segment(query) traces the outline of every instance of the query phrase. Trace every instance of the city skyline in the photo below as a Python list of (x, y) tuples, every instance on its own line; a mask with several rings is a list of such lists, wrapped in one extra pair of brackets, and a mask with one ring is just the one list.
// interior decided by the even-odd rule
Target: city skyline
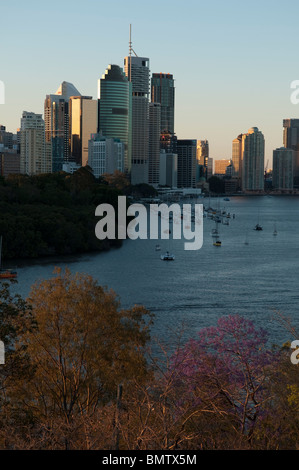
[[(258, 127), (265, 136), (265, 163), (272, 160), (273, 150), (282, 146), (283, 138), (283, 120), (299, 117), (299, 107), (291, 103), (291, 82), (299, 78), (299, 71), (294, 59), (297, 49), (297, 39), (294, 34), (299, 6), (288, 1), (282, 5), (277, 1), (271, 2), (271, 7), (259, 3), (255, 0), (249, 5), (241, 5), (232, 0), (223, 4), (217, 0), (213, 5), (189, 0), (183, 9), (180, 1), (151, 2), (153, 8), (149, 11), (132, 0), (123, 4), (117, 0), (112, 8), (91, 0), (87, 2), (84, 10), (78, 8), (79, 3), (66, 1), (62, 5), (55, 0), (49, 6), (40, 4), (35, 0), (30, 0), (24, 4), (16, 1), (2, 6), (3, 16), (12, 19), (3, 24), (4, 49), (0, 80), (4, 81), (6, 103), (0, 106), (0, 121), (10, 131), (14, 133), (19, 126), (23, 110), (42, 114), (45, 95), (54, 93), (60, 83), (66, 81), (73, 83), (85, 96), (97, 97), (97, 82), (109, 64), (117, 64), (124, 69), (123, 58), (128, 54), (129, 36), (129, 25), (132, 24), (133, 47), (138, 55), (150, 58), (150, 73), (169, 73), (174, 76), (176, 92), (175, 129), (179, 139), (209, 140), (210, 154), (213, 159), (231, 158), (232, 142), (245, 128)], [(21, 54), (23, 43), (29, 44), (30, 54)], [(49, 34), (45, 34), (47, 25), (56, 24), (57, 28), (49, 28)], [(59, 30), (58, 25), (62, 18), (63, 27)], [(69, 21), (66, 15), (71, 12)], [(158, 16), (156, 6), (160, 8)]]

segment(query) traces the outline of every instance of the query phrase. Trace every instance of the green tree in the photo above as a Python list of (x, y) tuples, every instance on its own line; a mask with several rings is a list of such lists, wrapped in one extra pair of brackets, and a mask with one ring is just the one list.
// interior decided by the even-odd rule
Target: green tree
[[(10, 295), (10, 284), (0, 281), (0, 340), (4, 343), (5, 355), (5, 364), (0, 364), (0, 448), (6, 448), (7, 437), (13, 435), (15, 430), (20, 424), (25, 425), (30, 421), (30, 417), (22, 408), (22, 400), (23, 398), (15, 384), (29, 381), (32, 375), (32, 370), (29, 358), (26, 351), (26, 346), (23, 344), (16, 345), (17, 339), (27, 331), (31, 331), (35, 328), (29, 305), (18, 295)], [(19, 412), (15, 412), (18, 408)]]
[(208, 180), (210, 191), (214, 193), (220, 194), (225, 192), (225, 185), (224, 180), (223, 180), (216, 176), (213, 176)]

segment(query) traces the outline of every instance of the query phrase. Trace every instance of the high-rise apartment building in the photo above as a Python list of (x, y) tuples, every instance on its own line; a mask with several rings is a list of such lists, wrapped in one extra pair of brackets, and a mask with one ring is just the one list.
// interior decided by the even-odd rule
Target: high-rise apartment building
[(248, 133), (242, 135), (242, 189), (245, 191), (264, 191), (264, 161), (265, 141), (262, 132), (258, 128), (254, 127), (249, 129)]
[(125, 73), (132, 85), (132, 155), (131, 178), (132, 184), (144, 183), (148, 183), (149, 161), (149, 80), (149, 59), (144, 57), (130, 56), (124, 58)]
[(284, 191), (293, 189), (293, 165), (294, 151), (288, 148), (282, 147), (277, 149), (273, 151), (273, 169), (272, 184), (274, 189), (280, 190)]
[(165, 150), (161, 150), (160, 157), (159, 183), (162, 186), (167, 186), (171, 188), (177, 188), (178, 184), (177, 182), (178, 160), (178, 155), (167, 152)]
[(149, 176), (148, 180), (149, 184), (154, 185), (159, 185), (160, 159), (160, 133), (161, 111), (161, 107), (160, 103), (150, 103), (149, 106)]
[(4, 149), (8, 149), (12, 150), (13, 148), (13, 133), (9, 132), (6, 131), (6, 127), (2, 125), (0, 125), (0, 147)]
[(62, 98), (57, 95), (46, 95), (44, 108), (45, 128), (45, 152), (48, 158), (51, 162), (51, 171), (54, 172), (61, 171), (64, 162), (67, 161), (68, 151), (68, 103)]
[(124, 172), (124, 151), (125, 145), (120, 139), (108, 138), (98, 133), (96, 134), (92, 134), (89, 143), (89, 148), (88, 165), (92, 168), (94, 176), (97, 178), (105, 173), (113, 174), (116, 171)]
[(20, 174), (20, 154), (15, 150), (8, 149), (4, 151), (3, 152), (0, 147), (0, 175), (4, 177), (6, 177), (13, 174)]
[(70, 83), (63, 81), (55, 94), (51, 94), (46, 96), (44, 107), (45, 131), (45, 151), (47, 160), (51, 160), (51, 172), (61, 171), (64, 163), (69, 160), (69, 101), (71, 96), (81, 96), (78, 90)]
[(299, 188), (299, 119), (283, 119), (283, 145), (285, 148), (292, 149), (294, 153), (293, 154), (293, 169), (294, 183), (294, 187)]
[(177, 136), (168, 132), (164, 132), (160, 134), (160, 147), (161, 151), (165, 151), (166, 153), (170, 153), (174, 154), (177, 153)]
[(237, 183), (239, 187), (241, 187), (242, 175), (242, 134), (240, 134), (237, 138), (233, 140), (232, 145), (232, 177), (237, 179)]
[(161, 133), (167, 133), (174, 134), (174, 117), (175, 95), (175, 91), (173, 75), (169, 74), (161, 73), (153, 73), (151, 80), (151, 102), (156, 103), (160, 103), (161, 107)]
[(197, 155), (197, 140), (177, 140), (177, 153), (178, 157), (177, 161), (178, 163), (177, 179), (178, 187), (183, 188), (196, 188), (196, 177)]
[(109, 65), (101, 79), (98, 80), (98, 110), (99, 114), (98, 119), (98, 131), (105, 137), (119, 139), (124, 143), (124, 171), (129, 174), (131, 173), (132, 150), (132, 85), (121, 68), (117, 65)]
[(89, 96), (71, 96), (69, 103), (69, 126), (70, 160), (82, 166), (87, 165), (88, 159), (88, 141), (90, 140), (91, 134), (97, 133), (98, 123), (98, 101)]
[(51, 162), (47, 161), (45, 157), (45, 125), (41, 114), (36, 114), (32, 112), (23, 111), (21, 123), (20, 162), (20, 172), (23, 174), (32, 175), (50, 172)]

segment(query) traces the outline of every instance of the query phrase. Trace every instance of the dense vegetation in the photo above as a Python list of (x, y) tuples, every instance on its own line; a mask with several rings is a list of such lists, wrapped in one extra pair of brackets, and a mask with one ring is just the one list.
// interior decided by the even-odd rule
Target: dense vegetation
[(200, 330), (198, 334), (184, 344), (179, 337), (173, 353), (169, 356), (165, 347), (162, 354), (153, 357), (149, 348), (150, 332), (153, 316), (141, 305), (126, 310), (122, 309), (114, 292), (103, 289), (90, 276), (57, 271), (52, 279), (34, 285), (28, 300), (10, 296), (8, 284), (0, 283), (0, 337), (6, 346), (5, 365), (0, 365), (0, 449), (77, 449), (128, 450), (279, 449), (297, 449), (299, 434), (299, 381), (298, 366), (290, 362), (291, 348), (270, 348), (265, 331), (257, 327), (250, 321), (237, 315), (227, 316), (219, 319), (217, 325)]
[(6, 179), (0, 178), (0, 234), (3, 238), (3, 259), (24, 258), (35, 258), (41, 256), (70, 254), (107, 249), (111, 246), (120, 246), (121, 240), (99, 241), (95, 235), (95, 227), (97, 220), (95, 216), (95, 209), (99, 204), (106, 203), (112, 204), (116, 209), (119, 195), (127, 194), (147, 195), (155, 190), (151, 187), (146, 185), (140, 188), (131, 186), (123, 174), (106, 175), (100, 179), (96, 180), (87, 166), (70, 175), (62, 172), (35, 176), (13, 175)]

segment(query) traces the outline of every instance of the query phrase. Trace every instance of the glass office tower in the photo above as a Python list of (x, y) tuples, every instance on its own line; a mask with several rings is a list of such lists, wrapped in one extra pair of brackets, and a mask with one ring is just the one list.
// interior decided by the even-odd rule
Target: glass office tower
[(151, 102), (161, 104), (161, 133), (167, 133), (174, 134), (174, 114), (175, 92), (173, 75), (169, 74), (161, 73), (153, 73), (151, 80)]
[(99, 114), (98, 121), (98, 132), (105, 137), (117, 139), (123, 142), (125, 146), (124, 165), (125, 172), (129, 174), (131, 172), (132, 152), (132, 92), (131, 85), (122, 69), (117, 65), (109, 65), (101, 79), (98, 82), (98, 110)]

